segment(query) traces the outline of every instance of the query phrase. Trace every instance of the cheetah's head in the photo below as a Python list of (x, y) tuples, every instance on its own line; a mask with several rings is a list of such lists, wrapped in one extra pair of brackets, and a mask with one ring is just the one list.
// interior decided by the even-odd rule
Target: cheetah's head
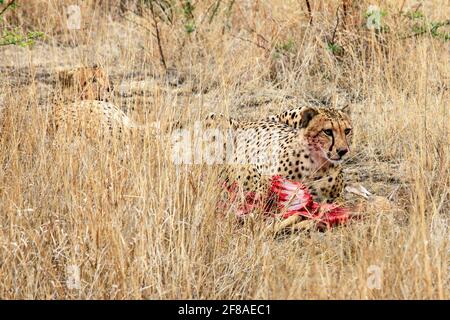
[(314, 158), (330, 163), (340, 163), (349, 154), (352, 135), (352, 127), (349, 115), (344, 111), (331, 108), (303, 108), (300, 127), (304, 129), (304, 135), (307, 139), (310, 150)]

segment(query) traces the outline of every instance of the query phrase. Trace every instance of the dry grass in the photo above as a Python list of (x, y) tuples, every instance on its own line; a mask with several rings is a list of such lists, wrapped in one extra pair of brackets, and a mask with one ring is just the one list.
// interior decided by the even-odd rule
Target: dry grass
[[(141, 17), (114, 7), (112, 2), (82, 1), (82, 30), (69, 30), (65, 27), (64, 6), (74, 1), (30, 1), (5, 16), (3, 23), (45, 32), (46, 38), (32, 48), (0, 47), (0, 92), (2, 115), (0, 146), (0, 298), (70, 299), (241, 298), (259, 299), (449, 299), (449, 138), (448, 85), (450, 77), (448, 43), (427, 35), (400, 40), (399, 35), (408, 31), (408, 21), (397, 16), (402, 2), (404, 12), (415, 6), (414, 1), (381, 1), (391, 31), (380, 40), (360, 26), (361, 14), (370, 3), (362, 0), (346, 20), (346, 30), (338, 32), (339, 41), (351, 39), (342, 56), (335, 56), (326, 49), (325, 38), (334, 33), (337, 1), (313, 0), (313, 22), (311, 26), (303, 1), (236, 1), (229, 11), (229, 1), (222, 1), (214, 18), (209, 23), (216, 1), (199, 1), (193, 13), (197, 30), (189, 35), (184, 31), (189, 20), (179, 9), (173, 11), (173, 24), (158, 19), (167, 74), (161, 61), (150, 12), (147, 8)], [(97, 63), (111, 76), (116, 90), (113, 101), (140, 122), (199, 119), (207, 111), (217, 111), (252, 119), (295, 105), (323, 103), (340, 107), (350, 102), (355, 129), (353, 156), (348, 168), (358, 174), (364, 186), (380, 196), (390, 196), (398, 208), (386, 211), (368, 210), (366, 219), (325, 233), (300, 233), (277, 239), (264, 232), (267, 222), (255, 219), (241, 226), (232, 215), (215, 212), (215, 197), (218, 192), (215, 169), (203, 166), (177, 167), (171, 164), (166, 142), (153, 137), (111, 145), (100, 139), (93, 143), (79, 138), (63, 149), (53, 148), (48, 129), (48, 107), (53, 96), (59, 93), (52, 76), (57, 68)], [(442, 0), (429, 0), (420, 8), (430, 19), (443, 20), (449, 9)], [(81, 286), (72, 290), (66, 283), (71, 274), (71, 266), (79, 266)], [(371, 288), (373, 265), (382, 272), (380, 288)]]

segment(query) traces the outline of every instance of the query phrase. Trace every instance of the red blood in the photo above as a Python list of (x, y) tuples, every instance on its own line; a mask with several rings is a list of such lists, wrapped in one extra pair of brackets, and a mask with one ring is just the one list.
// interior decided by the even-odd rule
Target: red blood
[[(283, 212), (282, 217), (285, 219), (293, 215), (298, 215), (308, 219), (316, 220), (318, 228), (324, 228), (328, 229), (334, 226), (346, 223), (351, 217), (350, 209), (333, 204), (321, 204), (314, 202), (311, 195), (307, 189), (302, 183), (286, 179), (279, 176), (273, 176), (271, 182), (268, 195), (264, 197), (251, 192), (246, 192), (244, 202), (238, 206), (237, 215), (240, 217), (247, 215), (257, 208), (261, 208), (266, 215), (273, 215), (273, 211)], [(236, 183), (231, 184), (233, 185), (225, 186), (230, 196), (228, 204), (236, 201), (238, 189)]]

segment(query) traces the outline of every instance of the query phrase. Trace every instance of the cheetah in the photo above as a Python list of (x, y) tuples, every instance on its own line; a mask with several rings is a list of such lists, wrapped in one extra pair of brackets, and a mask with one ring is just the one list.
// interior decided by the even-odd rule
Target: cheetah
[(101, 67), (95, 65), (91, 67), (80, 67), (69, 69), (62, 69), (57, 72), (58, 83), (62, 87), (63, 91), (69, 95), (69, 96), (84, 100), (105, 100), (113, 88), (109, 78), (106, 73)]
[(62, 101), (54, 104), (51, 111), (50, 126), (50, 132), (55, 133), (62, 130), (67, 135), (80, 135), (82, 134), (91, 140), (101, 137), (113, 137), (122, 138), (131, 137), (132, 134), (140, 131), (143, 127), (129, 117), (119, 108), (112, 103), (103, 101), (93, 100), (82, 100), (77, 102), (67, 103)]
[[(333, 202), (340, 200), (344, 187), (342, 164), (349, 153), (352, 137), (352, 125), (349, 115), (344, 111), (331, 108), (304, 107), (287, 111), (264, 120), (256, 121), (241, 121), (219, 115), (211, 114), (203, 122), (206, 129), (216, 127), (226, 135), (219, 138), (216, 134), (211, 135), (209, 141), (204, 141), (203, 147), (210, 149), (211, 144), (220, 144), (226, 151), (220, 160), (223, 167), (221, 176), (225, 181), (238, 183), (244, 191), (251, 191), (262, 194), (267, 191), (270, 178), (276, 174), (288, 179), (301, 182), (307, 186), (314, 199), (319, 202)], [(108, 102), (87, 100), (54, 108), (55, 127), (63, 126), (82, 131), (89, 135), (98, 135), (99, 129), (122, 135), (136, 131), (140, 132), (150, 126), (137, 124), (117, 107)]]
[(294, 181), (299, 181), (306, 185), (316, 201), (329, 203), (341, 200), (344, 184), (342, 169), (342, 163), (349, 154), (352, 137), (352, 125), (349, 115), (341, 110), (330, 108), (303, 107), (287, 111), (281, 114), (270, 117), (263, 121), (250, 122), (246, 121), (232, 123), (236, 131), (234, 139), (234, 149), (232, 163), (228, 164), (225, 170), (225, 176), (227, 181), (236, 180), (245, 191), (264, 192), (271, 176), (278, 175)]

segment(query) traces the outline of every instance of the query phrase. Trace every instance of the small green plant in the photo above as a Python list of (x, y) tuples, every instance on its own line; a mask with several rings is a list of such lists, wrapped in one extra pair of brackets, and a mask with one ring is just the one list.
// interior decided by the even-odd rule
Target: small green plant
[(433, 37), (441, 39), (445, 41), (450, 40), (450, 32), (440, 31), (439, 29), (445, 26), (450, 26), (450, 19), (443, 21), (430, 21), (421, 11), (417, 10), (416, 11), (408, 12), (404, 14), (407, 18), (411, 20), (412, 24), (411, 30), (412, 34), (404, 38), (406, 38), (419, 36), (428, 34)]
[(340, 45), (336, 43), (328, 42), (327, 45), (327, 50), (331, 52), (331, 53), (335, 55), (339, 55), (343, 53), (344, 50), (343, 49)]
[(450, 32), (442, 32), (438, 31), (439, 28), (448, 25), (450, 25), (450, 18), (449, 20), (442, 22), (431, 22), (430, 27), (430, 34), (434, 37), (440, 38), (447, 41), (448, 40), (450, 40)]
[(405, 14), (405, 16), (412, 20), (419, 19), (424, 19), (425, 17), (425, 16), (422, 11), (417, 10), (415, 11), (409, 12)]
[(195, 31), (195, 23), (192, 21), (188, 21), (190, 22), (186, 22), (184, 26), (185, 27), (185, 31), (189, 34), (190, 34)]
[[(35, 31), (28, 31), (25, 35), (16, 28), (12, 30), (4, 29), (0, 35), (0, 46), (13, 45), (18, 45), (22, 47), (32, 46), (36, 42), (34, 41), (41, 38), (45, 35), (43, 32)], [(6, 6), (0, 9), (0, 16), (2, 16), (4, 12), (9, 9), (13, 10), (19, 7), (15, 0), (11, 0), (6, 3)], [(0, 0), (0, 5), (5, 4), (5, 0)]]
[(288, 52), (292, 51), (295, 45), (295, 43), (293, 39), (291, 38), (290, 37), (287, 41), (277, 46), (276, 49), (279, 51)]
[(18, 45), (22, 47), (25, 47), (34, 45), (35, 41), (36, 40), (41, 38), (45, 35), (41, 32), (35, 31), (29, 31), (26, 35), (20, 34), (22, 33), (17, 32), (17, 28), (16, 30), (4, 30), (2, 34), (0, 36), (0, 46), (11, 45)]
[(287, 41), (280, 44), (277, 44), (273, 53), (273, 57), (275, 60), (280, 58), (288, 53), (293, 52), (293, 51), (295, 47), (295, 43), (293, 39), (291, 38), (290, 37)]
[(192, 4), (191, 0), (187, 0), (182, 3), (182, 8), (184, 19), (185, 21), (184, 26), (186, 33), (190, 34), (194, 32), (196, 29), (195, 18), (193, 13), (196, 7)]

